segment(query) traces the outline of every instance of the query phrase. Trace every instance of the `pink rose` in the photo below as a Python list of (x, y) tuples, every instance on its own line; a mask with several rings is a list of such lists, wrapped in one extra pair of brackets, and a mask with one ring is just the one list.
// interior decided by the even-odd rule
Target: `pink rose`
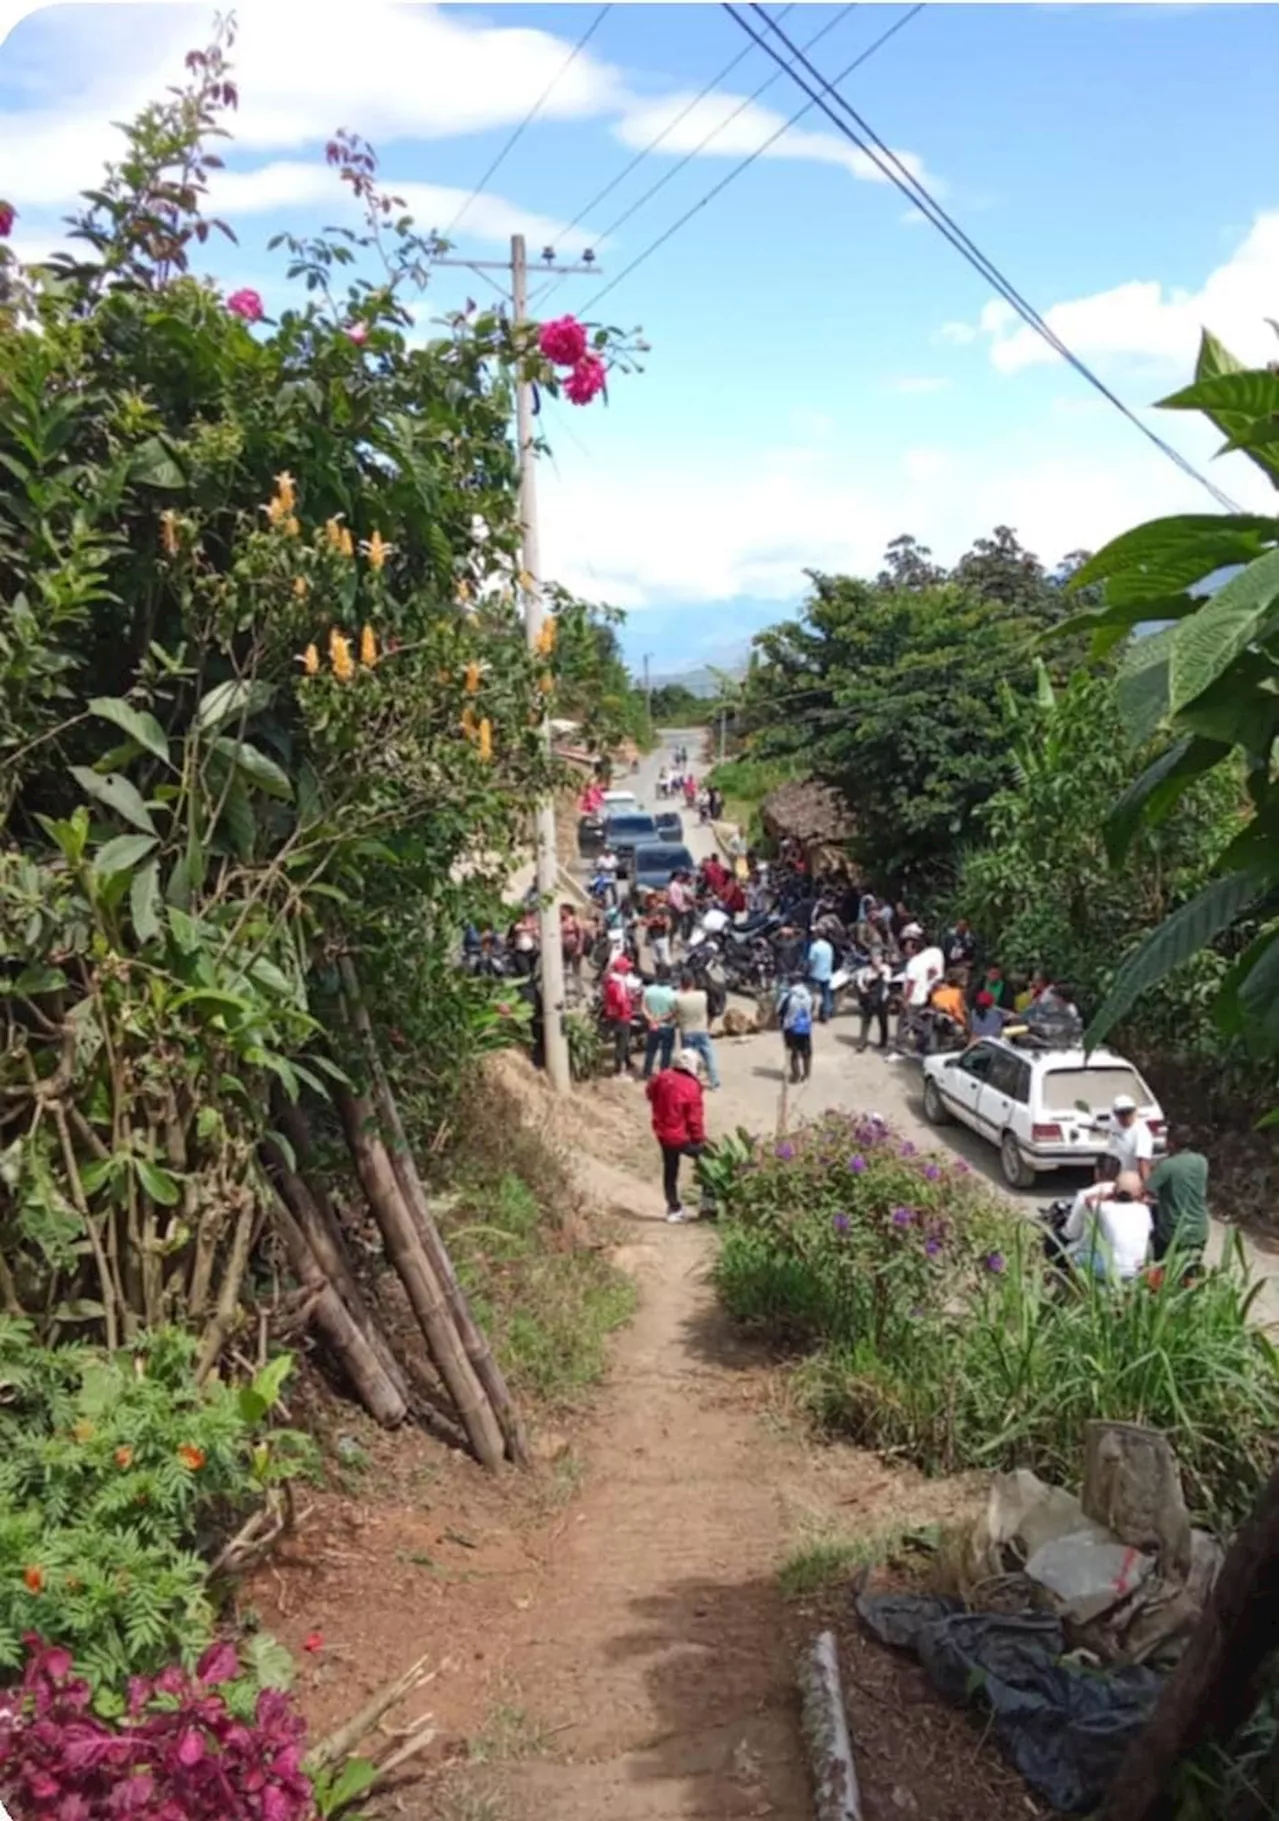
[(604, 361), (595, 354), (584, 354), (574, 367), (565, 385), (565, 394), (571, 403), (579, 406), (588, 405), (604, 387), (606, 382), (606, 369)]
[(16, 211), (12, 205), (6, 201), (0, 200), (0, 239), (10, 237), (16, 216)]
[(587, 339), (585, 328), (574, 317), (567, 315), (543, 324), (539, 333), (539, 348), (544, 357), (556, 365), (575, 368), (586, 355)]
[(244, 288), (233, 293), (226, 299), (226, 306), (229, 312), (250, 324), (258, 322), (263, 319), (265, 312), (261, 297), (254, 289)]
[(368, 325), (358, 321), (347, 326), (344, 330), (344, 334), (349, 341), (358, 346), (362, 345), (367, 341), (369, 333)]

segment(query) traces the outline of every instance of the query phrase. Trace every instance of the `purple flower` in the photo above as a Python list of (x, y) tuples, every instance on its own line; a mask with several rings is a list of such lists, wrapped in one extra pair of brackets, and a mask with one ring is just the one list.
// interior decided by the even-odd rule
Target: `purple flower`
[(901, 1157), (908, 1158), (916, 1155), (916, 1147), (909, 1141), (904, 1141), (899, 1147), (899, 1154)]
[(913, 1224), (915, 1219), (915, 1210), (908, 1206), (899, 1206), (892, 1211), (891, 1219), (894, 1225), (901, 1228), (907, 1227)]
[(844, 1213), (837, 1213), (833, 1218), (832, 1226), (835, 1232), (840, 1235), (844, 1235), (849, 1232), (851, 1223), (848, 1215)]
[(925, 1240), (924, 1250), (926, 1255), (931, 1258), (937, 1256), (942, 1249), (942, 1240), (935, 1235), (931, 1235)]
[(781, 1143), (775, 1147), (775, 1157), (779, 1160), (785, 1162), (791, 1161), (795, 1155), (794, 1148), (790, 1143)]
[(926, 1180), (933, 1181), (938, 1181), (942, 1173), (940, 1167), (934, 1164), (928, 1164), (924, 1168), (922, 1173)]
[(853, 1154), (848, 1160), (847, 1166), (850, 1172), (857, 1174), (863, 1173), (867, 1167), (866, 1159), (859, 1154)]
[(970, 1173), (970, 1167), (963, 1159), (958, 1159), (954, 1161), (953, 1167), (955, 1174), (962, 1176)]
[(1002, 1253), (996, 1251), (987, 1255), (985, 1262), (985, 1269), (994, 1274), (1002, 1274), (1006, 1268), (1006, 1262)]

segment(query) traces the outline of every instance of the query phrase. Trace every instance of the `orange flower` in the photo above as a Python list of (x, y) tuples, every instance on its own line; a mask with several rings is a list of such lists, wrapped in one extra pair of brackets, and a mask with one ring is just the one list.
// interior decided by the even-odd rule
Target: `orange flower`
[(276, 495), (285, 513), (292, 513), (296, 504), (296, 484), (291, 474), (287, 470), (275, 475)]
[(480, 719), (478, 733), (478, 755), (482, 762), (488, 763), (492, 758), (492, 728), (488, 717)]
[(544, 672), (539, 675), (537, 682), (537, 688), (542, 695), (546, 696), (551, 694), (554, 686), (552, 676), (548, 673)]
[(314, 642), (308, 644), (302, 656), (301, 662), (307, 675), (315, 676), (320, 671), (320, 660), (318, 650)]
[(354, 542), (350, 530), (343, 525), (339, 530), (339, 535), (337, 547), (340, 554), (347, 558), (354, 558)]
[(162, 547), (167, 556), (175, 556), (180, 551), (180, 541), (178, 527), (178, 514), (172, 509), (168, 509), (160, 514), (160, 531)]
[(363, 666), (369, 668), (375, 667), (378, 661), (378, 650), (376, 637), (371, 626), (366, 623), (362, 629), (360, 644), (360, 661)]
[(121, 1446), (114, 1451), (114, 1459), (117, 1466), (122, 1470), (126, 1470), (131, 1466), (133, 1458), (133, 1449), (128, 1446)]
[(468, 705), (464, 709), (460, 722), (461, 730), (468, 739), (474, 738), (477, 731), (477, 722), (472, 708)]
[(30, 1592), (38, 1594), (43, 1590), (45, 1582), (44, 1572), (39, 1566), (31, 1565), (24, 1570), (23, 1579), (26, 1586)]
[(297, 538), (300, 534), (300, 522), (295, 516), (289, 515), (284, 519), (283, 530), (287, 536)]
[(481, 672), (479, 662), (471, 661), (466, 666), (464, 674), (464, 692), (469, 695), (474, 695), (478, 692)]
[(393, 547), (384, 541), (379, 531), (375, 529), (370, 538), (362, 543), (361, 547), (366, 555), (371, 568), (377, 571), (382, 569)]
[(351, 641), (335, 629), (330, 632), (329, 645), (330, 659), (334, 675), (341, 682), (351, 681), (355, 667), (351, 655)]
[(342, 551), (343, 528), (338, 517), (332, 517), (326, 521), (325, 530), (325, 536), (329, 547), (336, 551)]
[(538, 653), (544, 656), (550, 655), (556, 645), (557, 629), (557, 623), (554, 617), (548, 617), (543, 623), (539, 631), (536, 642), (536, 649)]
[(293, 580), (293, 592), (296, 598), (303, 599), (308, 595), (310, 585), (306, 577), (299, 575)]
[(187, 1469), (193, 1472), (199, 1471), (205, 1464), (206, 1460), (205, 1452), (197, 1446), (192, 1444), (182, 1444), (178, 1450), (178, 1458)]
[(289, 516), (289, 509), (277, 494), (262, 508), (266, 514), (270, 525), (274, 528), (278, 528)]

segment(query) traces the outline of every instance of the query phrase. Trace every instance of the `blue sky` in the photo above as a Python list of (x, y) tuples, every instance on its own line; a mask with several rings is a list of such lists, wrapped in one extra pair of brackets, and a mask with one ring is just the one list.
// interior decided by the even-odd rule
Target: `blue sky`
[[(593, 309), (594, 280), (566, 280), (547, 305), (642, 330), (652, 347), (644, 375), (616, 379), (608, 408), (549, 406), (543, 423), (553, 448), (540, 477), (547, 575), (627, 609), (626, 649), (664, 671), (732, 658), (756, 628), (797, 608), (807, 567), (873, 570), (888, 538), (909, 530), (949, 560), (1001, 521), (1051, 562), (1157, 512), (1202, 509), (1206, 497), (996, 305), (987, 287), (891, 187), (850, 166), (847, 146), (816, 110)], [(1280, 315), (1275, 7), (930, 5), (849, 80), (844, 90), (893, 149), (912, 159), (972, 236), (1120, 395), (1141, 409), (1185, 379), (1203, 321), (1249, 358), (1275, 349), (1262, 317)], [(243, 100), (223, 200), (241, 245), (209, 253), (219, 284), (257, 286), (274, 307), (286, 298), (270, 235), (340, 218), (321, 147), (339, 124), (364, 132), (424, 225), (445, 225), (587, 26), (595, 7), (296, 6), (247, 0), (236, 57)], [(616, 275), (805, 99), (784, 76), (609, 239), (599, 240), (620, 213), (773, 70), (758, 48), (564, 241), (558, 231), (748, 41), (717, 5), (614, 5), (457, 231), (461, 252), (494, 259), (515, 228), (574, 253), (595, 240), (602, 270)], [(48, 8), (18, 22), (0, 49), (0, 190), (21, 212), (15, 243), (35, 255), (56, 240), (59, 216), (113, 148), (109, 125), (176, 77), (185, 48), (204, 39), (210, 15), (199, 7), (103, 5)], [(861, 4), (832, 26), (812, 56), (832, 76), (906, 8)], [(1214, 478), (1243, 503), (1273, 510), (1270, 491), (1236, 458), (1214, 466)], [(1149, 421), (1205, 466), (1215, 443), (1196, 423), (1158, 413)], [(802, 5), (783, 22), (804, 43), (840, 9)], [(443, 271), (426, 307), (450, 308), (480, 281)]]

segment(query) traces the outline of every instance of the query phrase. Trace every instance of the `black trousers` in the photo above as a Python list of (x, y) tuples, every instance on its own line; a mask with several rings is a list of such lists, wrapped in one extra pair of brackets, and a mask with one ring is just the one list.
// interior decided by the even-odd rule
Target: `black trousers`
[(870, 1028), (873, 1020), (877, 1023), (879, 1038), (879, 1047), (884, 1050), (888, 1045), (888, 1016), (887, 1005), (882, 1003), (877, 1007), (860, 1007), (860, 1017), (861, 1021), (858, 1048), (866, 1048)]
[(680, 1165), (682, 1157), (696, 1157), (700, 1155), (703, 1147), (699, 1144), (669, 1145), (664, 1143), (660, 1145), (663, 1162), (663, 1186), (668, 1212), (674, 1212), (681, 1206), (678, 1185)]
[(812, 1064), (812, 1033), (793, 1033), (789, 1032), (784, 1034), (784, 1041), (789, 1061), (790, 1077), (794, 1083), (810, 1077)]
[(623, 1020), (606, 1020), (605, 1029), (613, 1044), (615, 1073), (622, 1074), (626, 1072), (629, 1060), (631, 1025), (629, 1019)]

